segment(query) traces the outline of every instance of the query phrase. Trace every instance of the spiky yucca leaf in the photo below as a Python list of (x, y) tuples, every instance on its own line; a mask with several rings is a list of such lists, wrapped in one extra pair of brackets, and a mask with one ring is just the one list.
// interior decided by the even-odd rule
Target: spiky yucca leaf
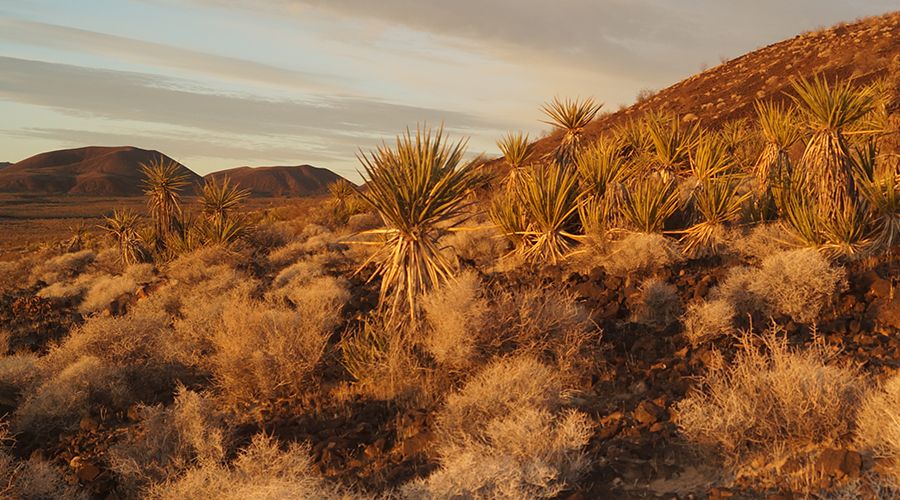
[(449, 146), (444, 138), (442, 126), (433, 136), (430, 129), (424, 130), (417, 127), (415, 138), (408, 129), (404, 136), (398, 136), (395, 150), (385, 144), (370, 154), (360, 153), (359, 157), (368, 179), (366, 194), (357, 189), (357, 194), (380, 212), (390, 229), (380, 230), (388, 237), (379, 250), (364, 265), (377, 260), (377, 274), (382, 275), (381, 300), (382, 305), (391, 297), (390, 312), (395, 313), (405, 303), (413, 320), (416, 321), (418, 297), (447, 281), (453, 276), (454, 267), (440, 251), (436, 240), (452, 226), (466, 204), (467, 194), (483, 181), (484, 173), (474, 168), (478, 159), (462, 164), (466, 140)]
[(332, 183), (328, 184), (327, 188), (334, 202), (341, 203), (355, 195), (355, 192), (351, 183), (344, 178), (340, 178)]
[(673, 180), (667, 180), (657, 175), (652, 175), (641, 178), (636, 178), (626, 187), (621, 208), (622, 215), (640, 232), (647, 233), (657, 233), (663, 230), (666, 222), (678, 209), (680, 204), (679, 195)]
[(249, 189), (240, 190), (237, 186), (229, 186), (230, 180), (228, 176), (224, 176), (221, 180), (221, 184), (215, 176), (206, 181), (199, 195), (199, 200), (203, 209), (203, 213), (213, 219), (218, 219), (225, 220), (229, 212), (233, 210), (244, 200), (251, 194)]
[(812, 190), (806, 182), (803, 174), (799, 172), (786, 180), (778, 192), (779, 205), (789, 228), (803, 245), (809, 247), (819, 247), (824, 241), (821, 234), (817, 203)]
[(648, 151), (654, 146), (645, 121), (630, 119), (623, 125), (616, 126), (615, 135), (616, 141), (621, 145), (622, 151), (624, 156), (631, 156), (636, 153)]
[(581, 132), (596, 116), (603, 104), (597, 104), (592, 97), (581, 101), (579, 99), (571, 100), (567, 98), (561, 101), (558, 97), (554, 97), (553, 101), (542, 105), (541, 110), (551, 119), (543, 122), (565, 130), (563, 138), (553, 153), (553, 160), (558, 164), (567, 167), (571, 165), (580, 148)]
[(600, 140), (587, 149), (578, 154), (575, 160), (575, 165), (582, 187), (582, 191), (588, 192), (593, 195), (602, 196), (605, 192), (608, 185), (615, 182), (621, 182), (627, 179), (631, 174), (628, 164), (623, 156), (617, 143)]
[(516, 250), (525, 245), (525, 234), (528, 228), (525, 212), (522, 204), (519, 200), (517, 192), (508, 190), (496, 195), (492, 201), (490, 215), (492, 221), (497, 227), (513, 244)]
[(708, 182), (714, 178), (730, 173), (734, 165), (733, 158), (728, 151), (727, 144), (722, 140), (720, 136), (712, 134), (701, 134), (699, 138), (696, 142), (696, 146), (690, 157), (691, 170), (693, 174), (701, 184)]
[(819, 225), (823, 241), (822, 249), (835, 257), (858, 257), (868, 248), (871, 243), (869, 227), (869, 217), (865, 210), (852, 204), (844, 206), (841, 211), (833, 214), (828, 218), (820, 219)]
[(182, 167), (176, 162), (172, 161), (165, 162), (163, 158), (159, 157), (148, 164), (141, 164), (141, 171), (146, 177), (144, 183), (147, 188), (144, 192), (149, 198), (150, 213), (154, 220), (154, 226), (157, 236), (157, 242), (164, 244), (166, 239), (171, 232), (176, 229), (176, 225), (181, 212), (179, 191), (188, 183), (188, 173), (180, 171)]
[(503, 154), (506, 161), (513, 169), (521, 167), (532, 156), (534, 149), (534, 144), (529, 142), (529, 136), (520, 131), (516, 133), (508, 132), (496, 143)]
[(877, 144), (873, 140), (866, 149), (858, 152), (857, 159), (857, 179), (859, 190), (871, 206), (875, 216), (874, 224), (876, 228), (877, 235), (872, 243), (872, 251), (889, 251), (900, 242), (900, 173), (895, 162), (887, 162), (880, 168), (874, 163), (877, 156)]
[[(796, 107), (788, 107), (768, 101), (756, 101), (756, 108), (759, 124), (766, 141), (763, 151), (758, 160), (754, 169), (758, 198), (772, 196), (773, 183), (776, 190), (783, 182), (783, 178), (791, 176), (792, 166), (788, 153), (788, 149), (801, 139), (803, 132), (797, 117)], [(778, 199), (778, 195), (774, 195), (774, 199)]]
[(679, 120), (673, 115), (665, 113), (652, 113), (646, 117), (647, 131), (653, 145), (653, 150), (659, 164), (659, 169), (672, 179), (688, 162), (690, 153), (696, 142), (700, 126), (696, 123), (683, 128)]
[(747, 127), (747, 118), (741, 118), (732, 120), (725, 122), (718, 134), (717, 134), (723, 143), (726, 150), (729, 154), (734, 154), (740, 147), (743, 142), (748, 138), (749, 134)]
[(577, 237), (569, 231), (574, 222), (574, 216), (578, 208), (578, 195), (576, 178), (564, 166), (553, 163), (545, 167), (535, 167), (526, 171), (519, 186), (518, 194), (519, 200), (523, 204), (527, 219), (530, 223), (526, 233), (528, 245), (522, 247), (521, 253), (532, 262), (557, 263), (568, 254), (577, 242)]
[(216, 245), (227, 245), (236, 242), (246, 234), (247, 228), (247, 223), (243, 219), (235, 218), (223, 218), (215, 217), (199, 222), (197, 228), (197, 233), (205, 243)]
[(578, 208), (579, 217), (585, 234), (600, 234), (617, 227), (622, 227), (620, 207), (624, 198), (624, 188), (621, 183), (617, 182), (607, 186), (605, 191), (602, 195), (592, 194), (583, 199)]

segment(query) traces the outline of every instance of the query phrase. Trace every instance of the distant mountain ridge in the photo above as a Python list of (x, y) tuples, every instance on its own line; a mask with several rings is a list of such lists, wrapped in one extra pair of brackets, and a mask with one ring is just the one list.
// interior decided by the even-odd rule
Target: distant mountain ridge
[[(146, 176), (141, 171), (141, 166), (161, 160), (167, 162), (175, 161), (163, 153), (128, 146), (118, 147), (91, 146), (42, 153), (16, 163), (0, 162), (0, 192), (128, 197), (144, 195)], [(202, 177), (179, 163), (182, 172), (188, 175), (189, 185), (202, 186), (205, 180), (213, 177), (228, 176), (234, 185), (251, 190), (251, 195), (259, 197), (278, 196), (299, 197), (321, 194), (327, 190), (327, 185), (342, 177), (328, 170), (308, 165), (264, 167), (241, 167), (212, 173)], [(184, 194), (191, 194), (192, 189), (187, 187)]]
[(250, 189), (253, 196), (267, 197), (284, 196), (307, 196), (325, 193), (328, 185), (342, 178), (329, 170), (308, 165), (299, 166), (241, 167), (207, 174), (204, 179), (229, 177), (231, 183), (243, 189)]
[[(148, 165), (156, 161), (173, 162), (171, 158), (157, 151), (151, 151), (133, 147), (100, 147), (94, 146), (42, 153), (5, 167), (0, 172), (0, 191), (26, 193), (114, 196), (143, 196), (145, 176), (141, 171), (141, 164)], [(203, 183), (202, 177), (179, 163), (181, 171), (187, 175), (190, 183)]]

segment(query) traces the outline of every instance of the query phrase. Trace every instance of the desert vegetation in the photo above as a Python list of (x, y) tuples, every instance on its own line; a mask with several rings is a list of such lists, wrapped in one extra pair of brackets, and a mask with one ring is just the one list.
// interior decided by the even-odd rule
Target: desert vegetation
[[(146, 165), (147, 217), (126, 207), (108, 212), (100, 228), (80, 228), (1, 266), (0, 383), (2, 496), (13, 498), (510, 498), (731, 498), (895, 498), (900, 452), (900, 298), (895, 298), (900, 202), (896, 153), (898, 75), (866, 81), (818, 75), (793, 80), (785, 100), (756, 99), (752, 116), (710, 124), (658, 108), (594, 135), (587, 132), (602, 108), (592, 99), (553, 99), (540, 108), (554, 130), (540, 142), (514, 131), (497, 140), (503, 159), (467, 158), (465, 138), (452, 142), (443, 129), (418, 126), (359, 155), (365, 187), (338, 180), (312, 207), (285, 217), (285, 209), (249, 209), (248, 194), (225, 178), (209, 180), (191, 195), (175, 164)], [(666, 90), (639, 95), (640, 106), (651, 105)]]

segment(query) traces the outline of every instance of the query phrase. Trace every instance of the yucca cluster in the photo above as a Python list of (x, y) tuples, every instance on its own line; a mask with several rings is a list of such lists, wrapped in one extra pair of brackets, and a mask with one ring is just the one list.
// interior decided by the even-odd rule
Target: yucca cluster
[[(898, 166), (879, 155), (880, 140), (885, 136), (885, 85), (879, 82), (865, 87), (818, 77), (794, 80), (792, 103), (757, 102), (757, 123), (742, 119), (729, 122), (716, 131), (703, 128), (698, 121), (686, 122), (671, 114), (654, 111), (604, 134), (588, 145), (583, 131), (602, 108), (592, 99), (555, 99), (541, 107), (550, 124), (562, 132), (558, 147), (538, 159), (527, 135), (509, 132), (497, 142), (510, 169), (500, 189), (494, 189), (490, 202), (490, 218), (513, 245), (512, 254), (527, 262), (557, 264), (573, 254), (587, 236), (611, 239), (630, 233), (660, 233), (679, 240), (687, 257), (713, 256), (721, 247), (727, 226), (781, 220), (795, 233), (798, 245), (817, 247), (835, 258), (857, 257), (892, 248), (900, 234), (900, 195), (897, 190)], [(463, 207), (475, 202), (471, 192), (486, 180), (474, 161), (461, 163), (464, 141), (448, 147), (441, 134), (417, 129), (415, 138), (409, 133), (398, 139), (396, 150), (385, 146), (361, 159), (368, 179), (369, 193), (359, 195), (382, 214), (389, 227), (377, 269), (382, 277), (382, 299), (395, 292), (390, 304), (396, 310), (402, 297), (415, 316), (416, 296), (452, 278), (453, 269), (436, 244), (441, 232), (454, 230)], [(798, 161), (792, 161), (792, 152), (804, 145)]]

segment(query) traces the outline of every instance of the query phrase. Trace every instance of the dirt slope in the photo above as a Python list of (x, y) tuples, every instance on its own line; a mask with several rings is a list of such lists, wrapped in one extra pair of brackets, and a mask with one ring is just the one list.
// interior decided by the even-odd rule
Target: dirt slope
[(253, 196), (269, 197), (274, 196), (290, 196), (294, 197), (320, 194), (326, 191), (328, 185), (338, 180), (342, 177), (324, 168), (319, 168), (308, 165), (299, 166), (241, 167), (207, 174), (204, 178), (208, 180), (214, 177), (218, 178), (226, 176), (235, 184), (244, 189), (250, 189)]
[[(157, 151), (150, 151), (132, 147), (84, 147), (75, 149), (46, 152), (10, 165), (0, 170), (0, 191), (58, 194), (120, 196), (139, 196), (143, 194), (145, 177), (141, 172), (141, 165), (157, 161), (161, 156), (165, 162), (174, 160)], [(202, 183), (202, 178), (182, 165), (184, 172), (188, 174), (191, 183)]]

